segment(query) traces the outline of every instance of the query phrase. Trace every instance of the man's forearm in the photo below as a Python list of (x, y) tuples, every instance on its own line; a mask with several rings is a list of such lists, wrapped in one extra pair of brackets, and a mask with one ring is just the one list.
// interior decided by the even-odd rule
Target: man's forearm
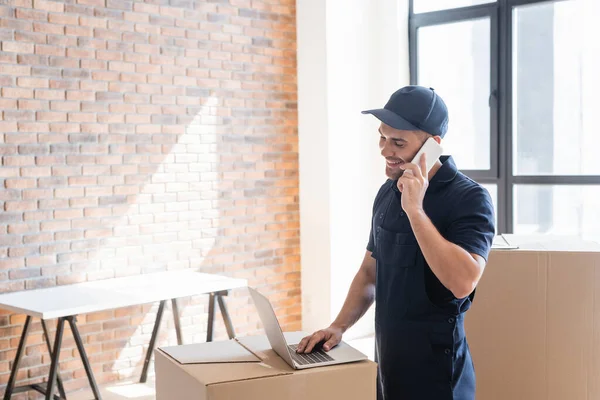
[(361, 269), (355, 277), (350, 287), (347, 297), (341, 310), (334, 322), (330, 325), (340, 328), (344, 332), (357, 322), (366, 312), (373, 303), (375, 299), (375, 285), (366, 273)]
[(462, 298), (468, 296), (475, 287), (481, 275), (481, 270), (476, 260), (466, 251), (457, 245), (446, 240), (438, 231), (431, 221), (424, 212), (421, 210), (409, 216), (410, 222), (424, 257), (432, 271), (444, 286), (450, 290), (457, 298)]

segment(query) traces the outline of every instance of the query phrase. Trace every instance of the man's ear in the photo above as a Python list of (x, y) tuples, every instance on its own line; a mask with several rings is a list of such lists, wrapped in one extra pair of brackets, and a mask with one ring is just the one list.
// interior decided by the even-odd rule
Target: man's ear
[(439, 144), (441, 144), (442, 139), (441, 136), (435, 135), (437, 136), (433, 136), (434, 140)]

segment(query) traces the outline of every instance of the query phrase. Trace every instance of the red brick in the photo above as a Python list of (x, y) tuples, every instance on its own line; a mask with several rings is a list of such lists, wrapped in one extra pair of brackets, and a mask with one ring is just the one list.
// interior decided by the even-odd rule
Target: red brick
[[(81, 104), (77, 101), (51, 101), (50, 104), (50, 109), (54, 111), (68, 112), (79, 111), (81, 108)], [(70, 91), (66, 91), (68, 100), (79, 100), (76, 94), (82, 92), (74, 91)]]
[(108, 40), (120, 41), (122, 38), (122, 32), (110, 30), (108, 29), (100, 29), (96, 28), (95, 30), (94, 28), (94, 37), (99, 39)]
[[(47, 12), (40, 10), (31, 9), (17, 8), (16, 11), (16, 18), (21, 19), (44, 20), (48, 19), (47, 18)], [(32, 3), (28, 1), (29, 4), (31, 4)], [(27, 7), (31, 7), (31, 5), (27, 5), (29, 6)]]
[(3, 114), (3, 119), (7, 121), (15, 121), (32, 120), (34, 119), (34, 115), (33, 111), (29, 110), (6, 110)]
[[(58, 57), (65, 56), (66, 53), (65, 48), (59, 46), (49, 45), (44, 45), (36, 44), (35, 47), (35, 54), (51, 56), (56, 56)], [(55, 64), (54, 63), (53, 65), (51, 61), (51, 65), (55, 66), (59, 66)], [(73, 62), (73, 60), (70, 61)]]
[[(32, 23), (30, 21), (18, 19), (14, 19), (2, 18), (0, 21), (0, 27), (4, 28), (9, 29), (24, 31), (31, 31), (32, 27)], [(16, 0), (12, 0), (13, 2)]]
[(92, 27), (84, 26), (73, 26), (67, 25), (65, 28), (65, 34), (68, 35), (83, 37), (93, 37), (93, 29)]
[[(43, 122), (18, 122), (18, 128), (19, 132), (26, 132), (37, 133), (48, 132), (50, 128), (48, 124)], [(28, 137), (23, 136), (21, 143), (29, 143)]]
[(96, 114), (92, 113), (70, 113), (69, 112), (68, 117), (69, 122), (77, 122), (86, 123), (86, 122), (90, 123), (96, 122)]
[[(56, 285), (56, 280), (55, 276), (50, 278), (43, 278), (31, 279), (26, 281), (25, 284), (26, 289), (31, 289), (44, 288), (51, 287)], [(61, 354), (62, 356), (62, 351)]]
[(0, 74), (4, 75), (27, 76), (31, 74), (31, 66), (19, 65), (0, 64)]
[[(24, 32), (16, 31), (15, 34), (15, 40), (18, 42), (29, 42), (41, 44), (45, 44), (47, 40), (45, 33), (38, 33)], [(33, 53), (33, 50), (26, 52)], [(35, 24), (34, 29), (35, 31)]]
[[(37, 267), (39, 268), (51, 265), (56, 264), (56, 256), (54, 255), (47, 255), (45, 256), (26, 257), (25, 259), (25, 263), (27, 267)], [(40, 276), (41, 274), (41, 269), (40, 271)]]
[(73, 102), (73, 108), (64, 111), (76, 111), (80, 110), (81, 106), (79, 101), (95, 101), (96, 97), (95, 93), (92, 91), (74, 91), (70, 90), (66, 92), (66, 99)]
[(33, 210), (37, 209), (37, 202), (35, 201), (24, 201), (20, 200), (22, 201), (9, 201), (5, 202), (4, 206), (4, 210), (8, 212), (12, 212), (23, 211)]
[(96, 80), (107, 81), (114, 81), (119, 79), (119, 74), (118, 72), (110, 71), (93, 71), (92, 74), (92, 79)]
[(36, 118), (39, 122), (40, 121), (59, 122), (68, 120), (67, 119), (67, 114), (63, 112), (37, 112), (36, 114)]
[(81, 231), (67, 231), (63, 232), (57, 232), (54, 234), (54, 238), (56, 241), (71, 240), (75, 240), (83, 238), (83, 232)]
[[(54, 217), (56, 218), (65, 219), (69, 219), (81, 217), (83, 216), (83, 214), (82, 210), (77, 209), (73, 210), (74, 209), (70, 210), (55, 210), (54, 213)], [(72, 205), (73, 201), (70, 201), (70, 205)], [(70, 199), (73, 200), (75, 199)]]
[(76, 133), (80, 131), (80, 126), (79, 124), (71, 123), (50, 123), (50, 128), (52, 132), (61, 133)]
[(3, 159), (3, 165), (8, 166), (31, 166), (35, 165), (35, 160), (33, 156), (4, 156)]
[(22, 189), (33, 188), (37, 186), (37, 183), (35, 179), (26, 179), (20, 178), (18, 179), (6, 179), (5, 182), (5, 187), (8, 189)]
[(34, 8), (46, 11), (52, 12), (56, 12), (60, 13), (64, 12), (64, 5), (62, 2), (56, 1), (37, 0), (33, 0), (33, 6)]
[(63, 156), (36, 156), (36, 164), (39, 165), (50, 165), (60, 164), (65, 162), (65, 157)]
[(107, 28), (107, 20), (102, 18), (94, 18), (81, 16), (79, 22), (80, 25), (82, 26), (96, 28), (100, 28), (102, 29)]
[(49, 87), (52, 89), (56, 89), (75, 90), (79, 89), (80, 85), (78, 81), (65, 79), (50, 79), (49, 82)]
[(64, 100), (65, 98), (65, 91), (63, 90), (51, 89), (43, 90), (45, 89), (37, 89), (34, 91), (34, 95), (36, 99), (52, 100)]
[(26, 177), (41, 177), (50, 176), (50, 169), (51, 168), (43, 166), (45, 167), (27, 167), (21, 168), (21, 176)]
[(135, 72), (135, 64), (131, 63), (121, 62), (116, 61), (112, 61), (110, 62), (109, 63), (109, 70), (123, 72)]
[(120, 76), (120, 81), (125, 82), (142, 83), (146, 83), (147, 79), (146, 75), (141, 74), (137, 73), (121, 73)]
[[(108, 64), (105, 61), (96, 59), (93, 60), (89, 59), (82, 59), (81, 62), (81, 68), (88, 69), (106, 69)], [(97, 54), (96, 57), (97, 59)]]
[(0, 270), (5, 269), (10, 269), (21, 268), (25, 266), (24, 258), (12, 258), (8, 259), (4, 259), (4, 260), (0, 259)]
[[(33, 22), (33, 31), (38, 32), (42, 34), (55, 35), (64, 35), (65, 29), (64, 25), (57, 25), (52, 23), (38, 22)], [(47, 42), (51, 45), (52, 43)]]
[(91, 49), (79, 48), (68, 48), (66, 51), (66, 55), (67, 57), (76, 58), (94, 58), (95, 56), (95, 50)]

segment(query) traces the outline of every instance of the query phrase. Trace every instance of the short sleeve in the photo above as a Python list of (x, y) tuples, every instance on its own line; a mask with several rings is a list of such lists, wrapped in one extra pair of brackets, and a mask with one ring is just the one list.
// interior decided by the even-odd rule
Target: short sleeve
[(488, 191), (480, 185), (476, 185), (465, 193), (455, 210), (455, 217), (453, 218), (445, 235), (447, 240), (459, 246), (470, 253), (479, 255), (487, 261), (495, 234), (495, 218), (493, 205)]

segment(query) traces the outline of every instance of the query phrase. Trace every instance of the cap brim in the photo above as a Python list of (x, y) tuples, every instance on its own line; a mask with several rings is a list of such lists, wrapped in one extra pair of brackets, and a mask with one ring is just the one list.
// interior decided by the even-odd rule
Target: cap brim
[(369, 114), (373, 115), (377, 118), (382, 122), (390, 126), (395, 129), (402, 130), (416, 131), (421, 130), (409, 122), (405, 119), (389, 110), (385, 109), (374, 109), (372, 110), (367, 110), (360, 112), (363, 114)]

